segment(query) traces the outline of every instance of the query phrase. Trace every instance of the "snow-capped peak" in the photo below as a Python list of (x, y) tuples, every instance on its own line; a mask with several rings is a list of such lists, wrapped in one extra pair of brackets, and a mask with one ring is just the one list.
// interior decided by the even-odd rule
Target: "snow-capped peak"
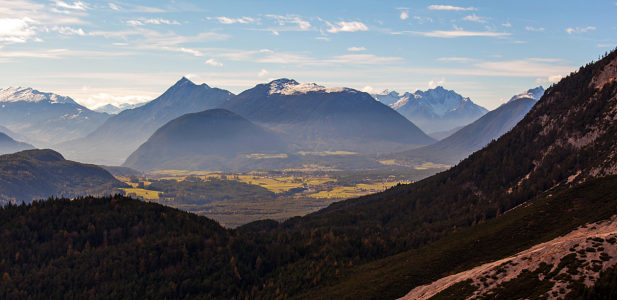
[(46, 93), (40, 92), (31, 88), (14, 87), (10, 87), (5, 89), (0, 89), (0, 102), (16, 102), (20, 101), (29, 102), (33, 102), (48, 101), (51, 103), (68, 103), (77, 104), (74, 100), (69, 97), (66, 97), (51, 93)]
[(531, 98), (537, 101), (542, 97), (545, 91), (543, 87), (539, 85), (539, 87), (527, 90), (527, 91), (513, 97), (507, 102), (509, 102), (520, 99), (525, 98)]
[(278, 79), (270, 82), (270, 88), (269, 93), (270, 95), (275, 94), (290, 95), (305, 94), (309, 92), (322, 92), (329, 93), (333, 92), (354, 91), (347, 88), (338, 87), (328, 88), (318, 85), (314, 83), (298, 83), (297, 81), (288, 79)]

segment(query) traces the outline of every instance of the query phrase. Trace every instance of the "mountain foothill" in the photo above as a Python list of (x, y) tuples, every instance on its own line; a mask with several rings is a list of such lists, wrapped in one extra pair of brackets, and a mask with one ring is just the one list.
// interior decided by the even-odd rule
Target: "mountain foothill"
[[(341, 201), (308, 215), (283, 221), (261, 220), (230, 230), (207, 218), (150, 202), (139, 201), (120, 195), (71, 199), (48, 199), (20, 205), (9, 204), (0, 209), (0, 271), (3, 275), (0, 294), (5, 299), (76, 297), (122, 298), (289, 299), (412, 299), (420, 297), (434, 299), (611, 299), (617, 291), (617, 231), (614, 217), (617, 213), (617, 142), (617, 50), (587, 64), (547, 89), (538, 101), (533, 97), (520, 97), (502, 106), (500, 110), (457, 131), (470, 139), (471, 129), (486, 126), (505, 111), (523, 112), (536, 102), (514, 127), (499, 127), (506, 132), (447, 170), (417, 182), (395, 186), (380, 193)], [(261, 107), (255, 112), (216, 110), (181, 117), (160, 130), (179, 133), (174, 125), (207, 123), (220, 118), (266, 133), (265, 127), (311, 120), (298, 113), (289, 117), (274, 116), (268, 104), (287, 99), (294, 101), (312, 99), (315, 95), (354, 92), (286, 81), (262, 85), (229, 104)], [(58, 153), (46, 150), (31, 150), (4, 156), (0, 159), (30, 159), (51, 164), (65, 161)], [(330, 115), (316, 111), (317, 119), (329, 122)], [(217, 138), (215, 134), (203, 132), (206, 141)]]

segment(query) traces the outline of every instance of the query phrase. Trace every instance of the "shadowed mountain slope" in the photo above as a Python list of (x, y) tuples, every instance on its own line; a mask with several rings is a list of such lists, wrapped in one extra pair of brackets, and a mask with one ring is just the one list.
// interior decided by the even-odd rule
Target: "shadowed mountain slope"
[(366, 153), (392, 150), (429, 144), (435, 141), (406, 119), (387, 106), (374, 100), (369, 94), (346, 88), (327, 88), (313, 84), (301, 83), (287, 79), (279, 79), (266, 84), (261, 84), (238, 95), (225, 103), (223, 107), (235, 112), (253, 122), (285, 133), (294, 138), (299, 147), (313, 151), (334, 150), (343, 150)]
[(119, 165), (160, 127), (173, 119), (185, 114), (220, 107), (222, 103), (234, 95), (230, 92), (216, 88), (211, 88), (205, 84), (196, 85), (186, 78), (183, 78), (156, 99), (140, 107), (123, 111), (112, 117), (93, 132), (84, 138), (70, 141), (53, 146), (55, 149), (62, 153), (68, 158), (85, 162), (109, 165)]
[(177, 118), (164, 125), (158, 130), (126, 160), (122, 166), (144, 171), (171, 169), (184, 169), (205, 170), (234, 158), (239, 154), (268, 153), (283, 153), (287, 151), (287, 144), (274, 132), (256, 125), (234, 113), (224, 109), (213, 109), (197, 113), (187, 114)]
[(526, 115), (536, 102), (536, 100), (529, 98), (521, 98), (506, 104), (486, 114), (476, 121), (464, 127), (448, 137), (434, 144), (400, 153), (392, 156), (403, 160), (408, 159), (419, 159), (441, 164), (454, 165), (474, 152), (485, 146), (493, 140), (498, 138), (511, 129)]

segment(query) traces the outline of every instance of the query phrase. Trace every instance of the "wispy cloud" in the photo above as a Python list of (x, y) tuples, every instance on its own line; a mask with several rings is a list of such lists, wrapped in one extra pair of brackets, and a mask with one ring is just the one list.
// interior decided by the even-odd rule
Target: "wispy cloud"
[(508, 36), (512, 33), (497, 32), (487, 31), (473, 31), (455, 30), (453, 31), (433, 31), (427, 32), (407, 31), (404, 32), (428, 37), (448, 38), (469, 37), (477, 37), (475, 36), (484, 37), (497, 37)]
[(64, 35), (77, 35), (84, 36), (86, 35), (84, 31), (80, 28), (78, 29), (74, 29), (70, 27), (55, 26), (51, 29), (54, 31), (56, 31)]
[(443, 85), (445, 82), (445, 77), (440, 78), (442, 79), (435, 79), (428, 82), (428, 87), (429, 89), (433, 89), (437, 87), (438, 86), (443, 86)]
[(81, 1), (75, 2), (74, 1), (72, 5), (66, 3), (62, 1), (55, 1), (55, 5), (58, 7), (69, 9), (80, 10), (85, 10), (89, 9), (89, 5)]
[(214, 59), (208, 59), (205, 63), (209, 65), (216, 66), (223, 66), (223, 64)]
[(181, 25), (180, 23), (174, 20), (172, 21), (164, 19), (142, 19), (138, 20), (132, 20), (126, 21), (126, 24), (130, 26), (142, 26), (146, 24), (154, 24), (158, 25), (162, 24), (173, 25)]
[(360, 64), (380, 64), (396, 62), (403, 59), (399, 57), (380, 57), (375, 55), (369, 54), (351, 54), (347, 55), (337, 56), (332, 61), (337, 63)]
[(414, 16), (413, 18), (417, 20), (418, 20), (419, 23), (422, 24), (426, 22), (431, 22), (432, 24), (433, 20), (433, 19), (429, 17), (424, 17)]
[(224, 24), (233, 24), (238, 23), (245, 24), (252, 23), (256, 22), (256, 20), (252, 18), (248, 17), (236, 18), (237, 19), (225, 17), (216, 17), (215, 19), (221, 23)]
[(472, 7), (465, 8), (463, 7), (458, 7), (447, 5), (431, 5), (427, 8), (430, 10), (447, 10), (460, 11), (477, 10), (476, 8)]
[(545, 28), (535, 28), (531, 26), (528, 26), (524, 28), (527, 29), (525, 30), (532, 31), (541, 32), (545, 31)]
[(118, 11), (122, 9), (123, 8), (112, 3), (108, 3), (109, 7), (114, 10)]
[(350, 51), (354, 51), (355, 52), (360, 51), (364, 51), (366, 50), (365, 47), (350, 47), (346, 50)]
[(512, 25), (508, 22), (503, 24), (502, 25), (502, 26), (507, 27), (511, 27)]
[(475, 14), (471, 14), (473, 15), (469, 15), (463, 18), (462, 20), (471, 21), (479, 23), (488, 23), (487, 18), (483, 17), (476, 16)]
[(349, 22), (341, 21), (336, 23), (336, 25), (331, 24), (331, 23), (326, 21), (326, 24), (332, 28), (327, 29), (327, 31), (331, 33), (346, 32), (367, 31), (368, 31), (368, 27), (366, 25), (361, 22), (355, 21)]
[(312, 26), (309, 22), (303, 19), (302, 17), (294, 15), (288, 15), (284, 16), (280, 15), (267, 15), (265, 16), (271, 18), (276, 19), (276, 20), (280, 26), (284, 26), (288, 23), (297, 24), (297, 25), (299, 29), (304, 31), (309, 30)]
[(567, 28), (566, 31), (568, 34), (577, 33), (584, 33), (588, 31), (596, 30), (596, 27), (588, 26), (589, 27), (579, 28), (579, 27), (572, 29), (574, 28)]

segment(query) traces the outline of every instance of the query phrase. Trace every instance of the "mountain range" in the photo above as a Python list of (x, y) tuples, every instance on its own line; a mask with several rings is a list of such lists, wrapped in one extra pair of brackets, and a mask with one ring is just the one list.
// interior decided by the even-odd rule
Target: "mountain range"
[(150, 137), (155, 131), (168, 122), (182, 115), (219, 107), (227, 100), (234, 96), (231, 92), (216, 88), (210, 88), (207, 84), (197, 85), (183, 77), (159, 97), (140, 107), (123, 111), (109, 119), (85, 137), (55, 145), (51, 147), (71, 159), (83, 162), (114, 166), (122, 164), (126, 158)]
[(266, 84), (260, 84), (225, 102), (222, 107), (230, 110), (259, 125), (284, 133), (293, 138), (296, 148), (310, 151), (339, 150), (367, 153), (409, 148), (436, 142), (412, 123), (387, 106), (374, 100), (369, 94), (346, 88), (328, 88), (311, 83), (301, 83), (288, 79), (278, 79)]
[(85, 107), (80, 105), (70, 98), (51, 93), (40, 92), (31, 88), (13, 87), (0, 90), (0, 125), (8, 127), (11, 131), (27, 137), (29, 142), (41, 146), (46, 146), (76, 138), (86, 136), (109, 118), (109, 114), (94, 112)]
[(474, 122), (458, 130), (446, 138), (436, 143), (423, 147), (397, 154), (394, 156), (402, 160), (410, 160), (419, 159), (441, 164), (452, 165), (456, 164), (474, 152), (485, 146), (493, 140), (497, 139), (514, 127), (531, 109), (544, 93), (543, 87), (538, 87), (515, 96), (505, 104), (486, 114)]
[[(338, 202), (307, 216), (291, 218), (283, 222), (262, 219), (228, 231), (210, 219), (153, 203), (128, 199), (121, 196), (76, 199), (53, 199), (20, 205), (8, 205), (0, 210), (2, 277), (0, 293), (17, 299), (32, 295), (42, 298), (70, 294), (81, 299), (94, 295), (103, 298), (150, 298), (265, 299), (396, 299), (402, 297), (432, 299), (611, 299), (617, 290), (617, 226), (614, 219), (617, 211), (617, 142), (616, 110), (617, 104), (617, 52), (613, 51), (598, 61), (584, 66), (550, 87), (516, 126), (450, 169), (420, 181), (396, 186), (380, 193)], [(57, 155), (48, 152), (41, 160), (59, 160)], [(522, 98), (507, 103), (504, 107), (532, 99)]]
[(252, 123), (238, 115), (225, 109), (213, 109), (196, 113), (186, 114), (171, 121), (160, 128), (143, 144), (136, 151), (130, 155), (122, 166), (144, 171), (161, 170), (207, 170), (220, 165), (239, 154), (270, 153), (284, 153), (288, 151), (288, 145), (277, 133)]
[(430, 133), (448, 131), (456, 127), (469, 124), (476, 120), (488, 112), (488, 110), (474, 103), (468, 97), (463, 97), (455, 92), (439, 86), (425, 92), (419, 90), (413, 93), (408, 92), (401, 95), (397, 92), (385, 90), (384, 92), (372, 94), (373, 97), (383, 103), (389, 105), (398, 112), (419, 127), (425, 132)]
[(150, 101), (146, 102), (145, 102), (133, 104), (126, 103), (114, 104), (108, 104), (98, 107), (94, 109), (93, 110), (97, 112), (106, 113), (110, 115), (115, 115), (125, 110), (131, 109), (135, 108), (140, 107), (148, 103)]

